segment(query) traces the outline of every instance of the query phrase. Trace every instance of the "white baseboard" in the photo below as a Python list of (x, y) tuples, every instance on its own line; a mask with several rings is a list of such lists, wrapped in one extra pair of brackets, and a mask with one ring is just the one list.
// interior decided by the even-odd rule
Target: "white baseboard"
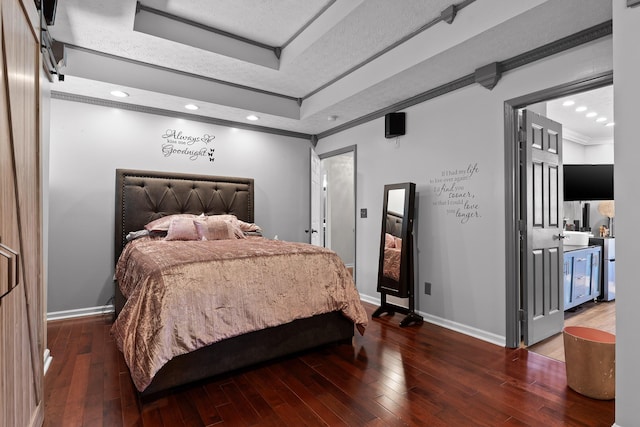
[(80, 317), (99, 315), (109, 314), (114, 312), (114, 305), (104, 305), (106, 306), (91, 307), (80, 309), (69, 310), (54, 312), (47, 313), (47, 321), (58, 320)]
[(44, 352), (44, 359), (43, 372), (45, 376), (51, 363), (53, 358), (52, 357), (48, 348), (46, 348)]
[[(417, 310), (416, 313), (422, 316), (427, 322), (474, 337), (493, 344), (503, 347), (506, 345), (506, 337), (489, 332), (435, 316)], [(105, 305), (107, 306), (91, 307), (87, 308), (47, 313), (47, 321), (89, 316), (109, 314), (114, 312), (114, 305)], [(361, 294), (361, 300), (374, 305), (379, 304), (379, 299)]]
[[(416, 310), (415, 312), (423, 317), (424, 321), (464, 334), (502, 347), (506, 347), (506, 338), (502, 336), (462, 324), (446, 319)], [(360, 296), (362, 301), (376, 305), (380, 304), (379, 298), (373, 298), (369, 296), (361, 294)]]

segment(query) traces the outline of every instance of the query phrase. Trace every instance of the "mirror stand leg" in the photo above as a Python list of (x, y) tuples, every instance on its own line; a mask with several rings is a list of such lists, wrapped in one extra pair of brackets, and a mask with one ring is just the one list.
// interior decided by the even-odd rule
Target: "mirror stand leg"
[(377, 318), (386, 313), (391, 316), (395, 314), (395, 310), (392, 305), (387, 304), (386, 299), (386, 294), (382, 293), (381, 296), (381, 306), (377, 309), (376, 309), (372, 315), (372, 318)]
[[(409, 309), (408, 313), (405, 318), (401, 321), (400, 326), (401, 327), (409, 326), (413, 323), (418, 324), (423, 324), (423, 317), (418, 314), (414, 312), (415, 305), (415, 301), (414, 292), (412, 291), (409, 295)], [(412, 286), (413, 288), (413, 283)]]
[(419, 324), (423, 323), (423, 317), (412, 311), (410, 311), (400, 323), (400, 326), (403, 327), (408, 326), (413, 323)]

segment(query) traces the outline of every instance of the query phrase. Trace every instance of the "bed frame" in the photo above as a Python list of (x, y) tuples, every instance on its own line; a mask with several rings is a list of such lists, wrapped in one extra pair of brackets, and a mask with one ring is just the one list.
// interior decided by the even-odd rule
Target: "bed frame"
[[(240, 178), (116, 169), (115, 245), (115, 262), (126, 244), (126, 233), (143, 229), (145, 224), (159, 217), (177, 213), (208, 214), (233, 214), (241, 220), (254, 223), (254, 180), (250, 178)], [(147, 398), (166, 390), (267, 361), (331, 343), (350, 343), (354, 334), (354, 324), (339, 312), (332, 312), (227, 339), (187, 354), (176, 357), (170, 361), (157, 373), (152, 382), (139, 396)], [(117, 316), (126, 302), (116, 282), (115, 289), (115, 311)]]

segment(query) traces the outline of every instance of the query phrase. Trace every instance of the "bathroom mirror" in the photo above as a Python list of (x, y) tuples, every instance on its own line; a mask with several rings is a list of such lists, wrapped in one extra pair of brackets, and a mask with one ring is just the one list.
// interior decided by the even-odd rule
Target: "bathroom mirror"
[[(397, 311), (407, 313), (407, 318), (400, 323), (403, 326), (414, 321), (422, 321), (422, 318), (414, 313), (414, 294), (413, 235), (415, 200), (415, 183), (401, 183), (397, 184), (384, 185), (384, 192), (380, 246), (377, 291), (381, 293), (382, 304), (374, 313), (372, 317), (378, 317), (384, 313), (393, 314)], [(408, 308), (389, 303), (386, 298), (387, 294), (399, 298), (409, 298)]]

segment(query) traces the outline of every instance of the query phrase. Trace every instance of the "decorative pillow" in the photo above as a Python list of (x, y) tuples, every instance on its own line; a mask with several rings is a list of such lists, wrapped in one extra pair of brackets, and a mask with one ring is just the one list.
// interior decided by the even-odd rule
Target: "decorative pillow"
[(176, 240), (182, 240), (186, 241), (193, 240), (200, 240), (194, 222), (193, 218), (185, 217), (174, 217), (171, 221), (165, 239), (169, 241)]
[(388, 233), (385, 233), (385, 248), (395, 248), (395, 237)]
[(175, 214), (165, 216), (152, 221), (145, 225), (144, 228), (149, 231), (168, 231), (169, 227), (173, 218), (188, 218), (192, 220), (198, 218), (204, 218), (204, 214), (199, 215), (191, 214)]
[(217, 215), (213, 215), (205, 216), (204, 219), (209, 220), (224, 220), (229, 221), (233, 223), (237, 223), (239, 221), (235, 215), (231, 214), (215, 214)]
[(248, 223), (241, 220), (237, 220), (239, 226), (242, 231), (247, 232), (260, 232), (262, 231), (261, 227), (260, 227), (253, 223)]
[(396, 250), (397, 249), (401, 249), (402, 247), (402, 239), (394, 236), (394, 241)]
[(138, 238), (150, 235), (150, 232), (147, 230), (138, 230), (140, 231), (130, 232), (126, 235), (126, 238), (127, 242), (134, 240)]
[(225, 221), (231, 225), (236, 236), (236, 238), (242, 239), (245, 238), (243, 231), (240, 224), (241, 222), (235, 215), (229, 214), (221, 214), (219, 215), (214, 215), (203, 217), (207, 221)]
[(195, 226), (199, 241), (200, 240), (233, 240), (241, 238), (244, 238), (243, 233), (228, 220), (207, 218), (206, 220), (194, 220), (193, 223)]

